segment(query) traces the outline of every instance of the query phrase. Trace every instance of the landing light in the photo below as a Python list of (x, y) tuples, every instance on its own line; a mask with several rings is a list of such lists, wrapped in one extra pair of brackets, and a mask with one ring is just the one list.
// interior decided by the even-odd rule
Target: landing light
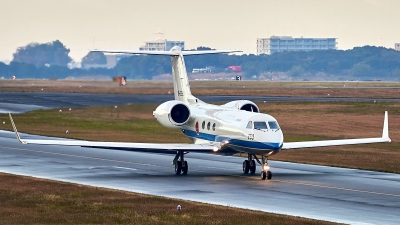
[(263, 168), (264, 171), (267, 171), (271, 168), (267, 165), (264, 165)]
[(219, 148), (217, 147), (213, 147), (213, 151), (216, 152), (217, 152)]

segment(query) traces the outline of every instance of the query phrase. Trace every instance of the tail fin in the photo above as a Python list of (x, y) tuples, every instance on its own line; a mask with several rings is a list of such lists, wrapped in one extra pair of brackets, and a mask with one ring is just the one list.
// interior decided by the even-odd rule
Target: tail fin
[(173, 75), (174, 90), (175, 100), (179, 100), (188, 104), (196, 104), (196, 99), (191, 93), (185, 64), (183, 56), (208, 54), (227, 53), (238, 52), (242, 52), (237, 50), (214, 50), (192, 51), (181, 51), (181, 47), (175, 46), (169, 51), (148, 51), (114, 50), (91, 50), (97, 52), (116, 53), (129, 54), (136, 54), (159, 55), (167, 55), (171, 56), (172, 71)]
[(195, 97), (191, 94), (190, 85), (189, 85), (187, 73), (185, 64), (184, 59), (182, 54), (179, 54), (181, 55), (171, 57), (172, 72), (173, 76), (174, 92), (175, 100), (178, 100), (184, 102), (188, 104), (193, 103), (195, 103)]

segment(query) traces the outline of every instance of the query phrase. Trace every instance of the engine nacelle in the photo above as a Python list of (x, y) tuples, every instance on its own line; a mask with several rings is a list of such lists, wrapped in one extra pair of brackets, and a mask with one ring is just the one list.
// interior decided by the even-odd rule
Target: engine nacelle
[(236, 101), (232, 101), (227, 103), (221, 106), (223, 106), (229, 108), (233, 108), (235, 109), (259, 113), (259, 109), (257, 105), (253, 102), (248, 100), (238, 100)]
[(160, 123), (164, 126), (171, 128), (177, 128), (187, 123), (190, 117), (190, 111), (188, 106), (183, 102), (176, 100), (172, 100), (161, 104), (156, 109), (153, 113), (153, 114), (159, 123)]

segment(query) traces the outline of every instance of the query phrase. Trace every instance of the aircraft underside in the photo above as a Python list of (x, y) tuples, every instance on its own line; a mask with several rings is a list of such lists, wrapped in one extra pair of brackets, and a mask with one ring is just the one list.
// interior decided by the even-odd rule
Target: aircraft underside
[[(223, 145), (215, 152), (212, 154), (225, 155), (231, 155), (238, 154), (240, 157), (243, 153), (243, 156), (247, 155), (247, 159), (243, 161), (242, 169), (244, 174), (255, 174), (256, 170), (256, 164), (261, 165), (261, 179), (272, 179), (272, 174), (268, 167), (267, 157), (278, 153), (280, 149), (268, 149), (268, 145), (260, 145), (266, 147), (265, 149), (250, 148), (250, 147), (238, 145), (238, 143), (232, 144), (227, 143)], [(175, 165), (175, 172), (177, 175), (182, 174), (186, 175), (188, 172), (188, 162), (184, 160), (185, 152), (183, 151), (177, 151), (176, 155), (172, 163)], [(218, 144), (218, 142), (211, 142), (206, 140), (195, 138), (191, 136), (187, 135), (187, 137), (195, 143), (199, 141), (204, 142), (210, 144)], [(274, 146), (269, 146), (272, 148)], [(259, 156), (261, 159), (260, 161)]]

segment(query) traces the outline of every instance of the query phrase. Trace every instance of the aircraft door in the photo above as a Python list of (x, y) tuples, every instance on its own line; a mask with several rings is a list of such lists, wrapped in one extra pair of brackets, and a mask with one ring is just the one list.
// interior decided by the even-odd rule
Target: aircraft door
[(253, 140), (255, 139), (254, 128), (254, 126), (253, 121), (249, 121), (246, 127), (246, 131), (248, 135), (247, 139), (252, 141)]

